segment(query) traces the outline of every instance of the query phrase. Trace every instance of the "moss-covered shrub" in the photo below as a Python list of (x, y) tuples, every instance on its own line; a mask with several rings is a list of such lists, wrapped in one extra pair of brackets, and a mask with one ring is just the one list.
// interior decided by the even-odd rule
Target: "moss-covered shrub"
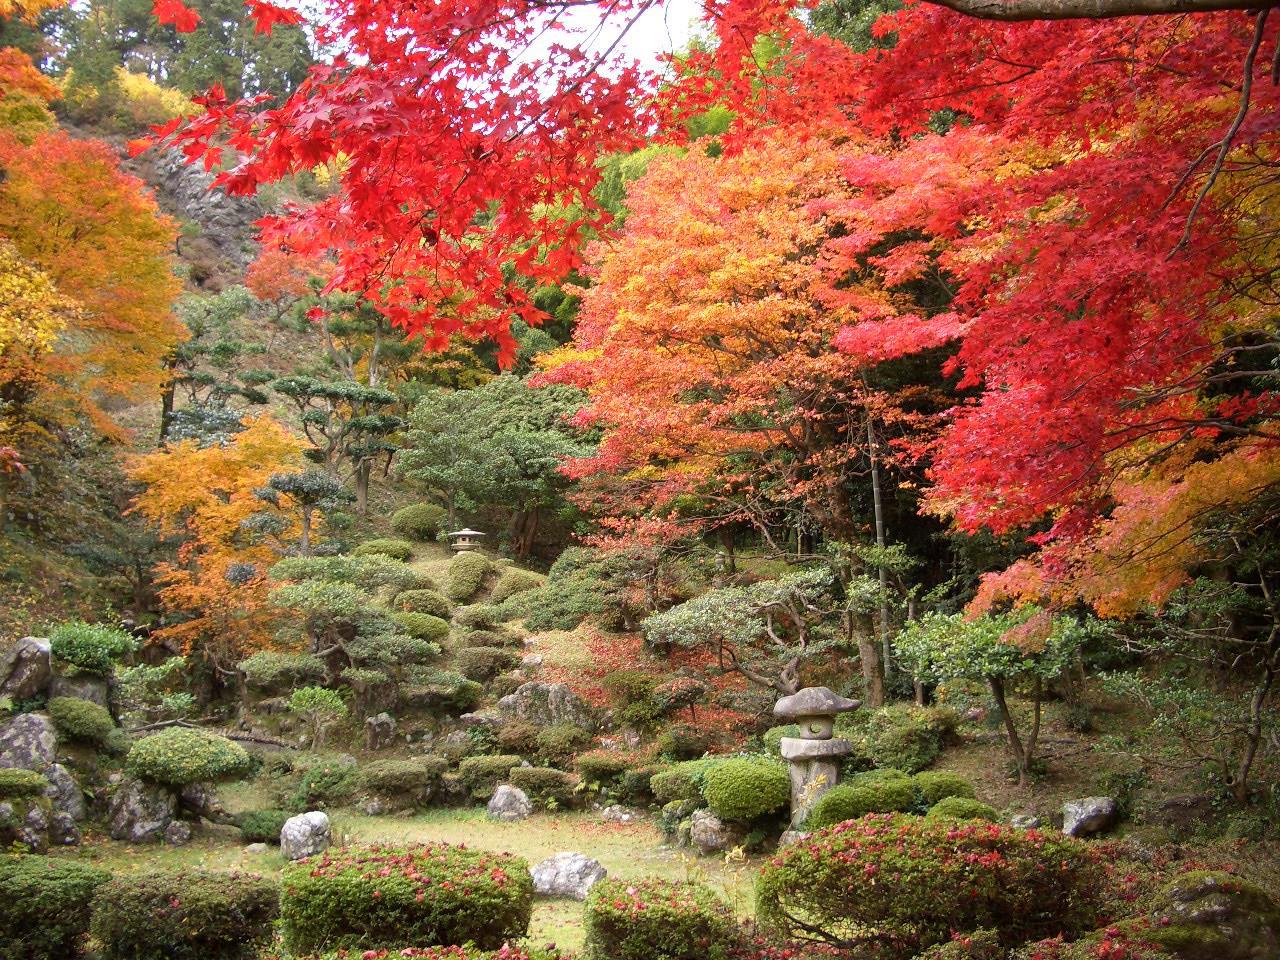
[(536, 750), (540, 757), (554, 764), (567, 764), (573, 756), (586, 748), (592, 741), (592, 733), (571, 722), (563, 721), (540, 729), (536, 735)]
[(489, 680), (501, 672), (517, 666), (520, 662), (520, 655), (509, 648), (487, 647), (468, 647), (457, 651), (455, 658), (455, 668), (469, 679), (481, 682)]
[(76, 861), (35, 856), (0, 856), (0, 956), (10, 960), (66, 960), (80, 955), (79, 946), (90, 925), (91, 904), (95, 891), (111, 878), (108, 872)]
[(261, 651), (240, 662), (237, 666), (251, 686), (266, 690), (280, 690), (321, 682), (326, 675), (325, 664), (321, 659), (310, 654)]
[(260, 809), (243, 813), (236, 817), (236, 824), (241, 831), (242, 839), (247, 843), (263, 843), (278, 845), (280, 841), (280, 834), (285, 822), (294, 815), (289, 811), (278, 809)]
[(420, 542), (431, 542), (437, 538), (448, 515), (444, 508), (432, 503), (420, 503), (403, 507), (392, 515), (391, 522), (393, 530), (403, 538)]
[(946, 798), (953, 797), (973, 799), (976, 795), (972, 784), (966, 779), (958, 774), (946, 771), (923, 771), (913, 777), (914, 786), (924, 806), (931, 807)]
[(361, 786), (370, 793), (388, 800), (417, 808), (425, 806), (439, 786), (440, 778), (448, 768), (448, 761), (438, 756), (423, 756), (406, 759), (385, 759), (376, 761), (360, 769)]
[(533, 886), (527, 863), (513, 856), (438, 844), (403, 847), (379, 846), (331, 849), (321, 860), (288, 865), (282, 874), (280, 927), (287, 949), (295, 955), (342, 948), (374, 949), (411, 943), (424, 946), (473, 943), (477, 948), (491, 950), (525, 935), (531, 914)]
[(609, 695), (615, 710), (616, 719), (623, 724), (641, 729), (650, 729), (662, 719), (666, 710), (655, 694), (661, 678), (645, 671), (632, 669), (622, 669), (610, 672), (602, 678), (602, 683)]
[(394, 605), (397, 609), (412, 613), (429, 614), (447, 621), (452, 615), (454, 608), (452, 603), (440, 592), (433, 590), (407, 590), (396, 595)]
[(273, 922), (279, 910), (276, 883), (256, 875), (193, 870), (176, 873), (149, 873), (120, 875), (99, 889), (94, 902), (91, 932), (99, 944), (103, 960), (235, 960), (256, 957), (261, 946), (270, 939)]
[(506, 782), (512, 769), (522, 762), (521, 757), (514, 755), (494, 755), (488, 756), (469, 757), (459, 764), (458, 772), (464, 784), (475, 799), (489, 799), (499, 784)]
[(886, 957), (910, 957), (959, 933), (987, 928), (997, 931), (1006, 947), (1061, 933), (1071, 940), (1096, 926), (1104, 873), (1091, 850), (1076, 841), (982, 823), (959, 823), (892, 814), (869, 816), (827, 828), (782, 851), (762, 870), (756, 886), (757, 918), (768, 929), (785, 938), (815, 936), (841, 947), (873, 941), (887, 949)]
[(394, 622), (406, 633), (413, 638), (438, 645), (448, 638), (450, 628), (447, 620), (431, 614), (402, 611), (394, 611), (391, 615)]
[(97, 745), (104, 745), (116, 727), (110, 712), (104, 707), (91, 701), (72, 697), (55, 697), (49, 701), (47, 709), (59, 733), (71, 739)]
[(715, 764), (723, 761), (718, 758), (705, 758), (677, 763), (653, 775), (650, 782), (652, 791), (657, 801), (664, 804), (677, 800), (702, 800), (705, 778), (708, 772)]
[(508, 780), (512, 785), (524, 791), (530, 798), (543, 807), (549, 806), (563, 808), (572, 805), (576, 796), (579, 780), (575, 775), (555, 768), (545, 767), (516, 767), (509, 770)]
[(634, 759), (616, 751), (600, 749), (583, 752), (575, 758), (575, 767), (584, 781), (593, 786), (608, 786), (616, 782), (635, 763)]
[(747, 758), (732, 758), (713, 766), (705, 775), (703, 794), (711, 811), (723, 820), (748, 821), (778, 811), (788, 804), (790, 797), (790, 778), (786, 767), (783, 763), (765, 759)]
[(624, 771), (619, 779), (618, 790), (620, 796), (624, 802), (638, 806), (647, 806), (653, 802), (654, 798), (652, 793), (651, 784), (652, 777), (658, 772), (658, 767), (650, 765)]
[(254, 768), (252, 757), (237, 743), (214, 733), (183, 727), (170, 727), (134, 742), (126, 761), (126, 769), (134, 776), (156, 783), (176, 787), (199, 782), (210, 782), (247, 776)]
[(972, 798), (957, 796), (949, 796), (942, 799), (930, 807), (926, 815), (926, 819), (980, 820), (994, 822), (998, 820), (998, 814), (992, 806)]
[(501, 602), (516, 594), (542, 587), (546, 581), (545, 577), (532, 571), (509, 567), (501, 572), (491, 592), (490, 601), (496, 604)]
[(0, 799), (14, 799), (39, 796), (49, 787), (49, 782), (43, 774), (31, 770), (16, 768), (0, 768)]
[(588, 895), (585, 908), (586, 958), (590, 960), (728, 960), (738, 942), (739, 932), (732, 912), (708, 887), (697, 883), (655, 879), (637, 880), (605, 879), (594, 885)]
[(54, 628), (49, 634), (50, 648), (53, 656), (86, 672), (106, 676), (112, 672), (117, 662), (136, 648), (136, 640), (123, 630), (103, 625), (77, 621), (62, 624)]
[(704, 755), (715, 743), (715, 737), (711, 731), (689, 724), (676, 724), (663, 731), (657, 739), (658, 752), (664, 757), (676, 761), (696, 759)]
[(406, 540), (393, 538), (378, 538), (361, 543), (351, 552), (357, 556), (365, 556), (376, 555), (388, 557), (404, 562), (409, 560), (413, 557), (414, 549), (411, 543)]
[(493, 571), (493, 565), (485, 555), (472, 551), (464, 551), (455, 555), (449, 563), (446, 591), (448, 596), (457, 603), (465, 603), (475, 596), (482, 588), (485, 581)]
[(916, 802), (915, 788), (911, 778), (896, 770), (878, 770), (856, 775), (847, 782), (836, 786), (824, 793), (813, 806), (805, 822), (806, 829), (816, 830), (872, 813), (906, 812), (912, 810)]
[(461, 627), (474, 630), (482, 630), (495, 627), (506, 621), (500, 608), (495, 605), (486, 603), (478, 603), (456, 609), (454, 616), (454, 622)]

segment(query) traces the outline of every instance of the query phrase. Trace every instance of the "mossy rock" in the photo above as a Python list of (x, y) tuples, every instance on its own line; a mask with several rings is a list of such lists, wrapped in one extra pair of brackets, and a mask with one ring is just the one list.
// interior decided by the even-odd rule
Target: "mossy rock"
[(1280, 905), (1261, 888), (1229, 873), (1210, 871), (1193, 871), (1178, 876), (1163, 889), (1157, 899), (1152, 917), (1129, 922), (1136, 931), (1140, 929), (1143, 936), (1180, 960), (1252, 960), (1263, 957), (1280, 957)]

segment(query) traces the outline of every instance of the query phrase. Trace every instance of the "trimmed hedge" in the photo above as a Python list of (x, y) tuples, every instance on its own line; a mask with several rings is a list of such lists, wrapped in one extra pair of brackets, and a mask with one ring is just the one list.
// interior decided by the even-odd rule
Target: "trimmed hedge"
[(480, 630), (494, 628), (510, 619), (504, 615), (502, 608), (488, 603), (475, 603), (456, 610), (453, 620), (457, 624), (465, 628)]
[(608, 785), (621, 776), (635, 764), (635, 759), (617, 751), (602, 749), (596, 749), (579, 754), (575, 760), (575, 767), (584, 780), (595, 785)]
[(397, 609), (413, 613), (428, 614), (447, 620), (452, 616), (454, 608), (452, 603), (441, 593), (435, 590), (421, 589), (403, 591), (395, 596), (394, 605)]
[(756, 884), (757, 918), (766, 928), (783, 937), (816, 937), (843, 948), (874, 941), (891, 957), (910, 957), (959, 933), (987, 928), (997, 930), (1005, 947), (1061, 933), (1070, 940), (1097, 926), (1104, 874), (1096, 854), (1078, 841), (986, 823), (927, 820), (913, 816), (874, 814), (822, 830), (780, 852), (762, 871)]
[(461, 649), (456, 652), (454, 662), (456, 669), (469, 679), (480, 682), (490, 680), (499, 673), (518, 666), (521, 659), (520, 655), (511, 649), (496, 647), (475, 646)]
[(912, 779), (899, 771), (886, 769), (857, 774), (847, 783), (838, 785), (824, 793), (814, 805), (805, 821), (805, 829), (816, 830), (849, 820), (857, 819), (869, 813), (909, 812), (916, 806), (916, 793)]
[(414, 807), (421, 807), (426, 805), (438, 786), (441, 776), (448, 770), (448, 761), (438, 756), (424, 756), (408, 759), (386, 759), (373, 762), (360, 770), (361, 785), (366, 791), (389, 800), (402, 801)]
[(136, 640), (123, 630), (103, 625), (77, 621), (59, 625), (50, 632), (49, 638), (51, 652), (53, 656), (86, 672), (104, 676), (110, 675), (118, 661), (137, 648)]
[(72, 697), (56, 697), (49, 701), (47, 709), (59, 732), (69, 738), (97, 745), (105, 744), (116, 728), (114, 719), (106, 708), (94, 702)]
[(493, 571), (493, 565), (485, 555), (472, 551), (464, 551), (455, 555), (449, 565), (446, 592), (449, 597), (456, 602), (463, 603), (469, 600), (480, 591), (485, 581)]
[(126, 760), (126, 769), (131, 775), (156, 783), (177, 787), (199, 782), (206, 782), (243, 777), (253, 770), (254, 760), (238, 743), (213, 733), (184, 727), (169, 727), (133, 743)]
[(931, 807), (946, 798), (953, 797), (973, 799), (976, 795), (972, 784), (965, 778), (957, 774), (944, 771), (926, 771), (916, 774), (913, 778), (915, 788), (925, 806)]
[(391, 615), (392, 620), (407, 634), (416, 639), (438, 644), (446, 640), (450, 630), (448, 621), (432, 614), (401, 611), (394, 611)]
[(765, 759), (745, 758), (732, 758), (715, 765), (706, 773), (703, 793), (709, 807), (714, 814), (724, 820), (749, 821), (777, 811), (788, 804), (790, 797), (790, 777), (785, 765)]
[(93, 906), (92, 935), (99, 943), (102, 960), (239, 960), (258, 956), (259, 948), (270, 939), (280, 904), (276, 884), (258, 875), (194, 870), (177, 873), (147, 873), (118, 876), (99, 890)]
[(420, 542), (429, 542), (435, 540), (447, 518), (448, 514), (444, 508), (432, 503), (418, 503), (401, 508), (392, 515), (391, 524), (396, 533), (402, 537)]
[(280, 809), (263, 809), (242, 813), (236, 819), (237, 825), (241, 831), (243, 840), (247, 843), (263, 843), (279, 845), (281, 831), (285, 822), (293, 816), (291, 812)]
[(959, 722), (959, 714), (949, 707), (919, 707), (895, 704), (870, 714), (857, 713), (843, 715), (837, 735), (851, 738), (860, 755), (867, 757), (876, 767), (889, 767), (915, 773), (931, 765), (942, 752)]
[(702, 800), (705, 777), (713, 765), (724, 761), (719, 758), (705, 758), (678, 763), (653, 775), (649, 784), (654, 796), (658, 802), (664, 804), (677, 800)]
[(515, 755), (491, 755), (487, 756), (468, 757), (459, 764), (458, 773), (473, 797), (477, 799), (488, 799), (500, 784), (506, 782), (512, 769), (522, 764), (522, 757)]
[(412, 943), (424, 946), (473, 943), (479, 949), (492, 950), (526, 935), (532, 908), (533, 884), (527, 863), (520, 858), (439, 843), (406, 847), (378, 846), (332, 849), (318, 858), (286, 866), (281, 879), (280, 929), (287, 949), (294, 955), (344, 948), (375, 949)]
[(286, 782), (280, 800), (282, 806), (298, 813), (316, 809), (323, 809), (341, 805), (353, 799), (360, 787), (359, 769), (356, 764), (340, 757), (316, 757), (312, 755), (305, 764), (299, 764), (294, 768), (292, 782)]
[(76, 861), (35, 856), (9, 857), (0, 857), (0, 956), (10, 960), (65, 960), (79, 955), (79, 945), (90, 926), (91, 904), (95, 891), (111, 879), (108, 872)]
[(571, 773), (548, 767), (515, 767), (509, 771), (508, 783), (522, 790), (533, 800), (543, 806), (554, 802), (557, 806), (564, 807), (571, 806), (575, 798), (579, 779)]
[(41, 796), (49, 786), (49, 782), (43, 774), (32, 770), (17, 768), (0, 768), (0, 799), (12, 799)]
[(352, 552), (355, 556), (381, 555), (404, 562), (408, 561), (413, 557), (414, 549), (412, 544), (405, 540), (393, 538), (377, 538), (359, 544)]
[(980, 820), (995, 823), (998, 819), (998, 814), (992, 806), (971, 798), (953, 796), (943, 798), (931, 807), (924, 817), (929, 820), (946, 819), (961, 820)]
[(501, 572), (493, 588), (490, 599), (492, 603), (499, 603), (516, 594), (544, 586), (546, 582), (546, 577), (531, 571), (510, 567)]
[(739, 932), (733, 913), (709, 888), (699, 883), (654, 879), (633, 880), (605, 879), (595, 884), (589, 892), (585, 907), (585, 960), (728, 960), (739, 941)]

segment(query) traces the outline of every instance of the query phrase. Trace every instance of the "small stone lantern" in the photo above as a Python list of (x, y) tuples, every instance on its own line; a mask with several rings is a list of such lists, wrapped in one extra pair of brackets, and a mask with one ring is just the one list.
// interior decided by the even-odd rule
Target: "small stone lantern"
[(457, 552), (479, 549), (485, 533), (468, 528), (447, 533), (451, 549)]
[(800, 737), (783, 737), (780, 742), (781, 755), (790, 765), (792, 828), (797, 827), (803, 821), (818, 798), (838, 782), (841, 759), (852, 752), (852, 745), (848, 740), (833, 737), (835, 715), (859, 708), (861, 702), (840, 696), (826, 687), (808, 687), (775, 703), (774, 715), (785, 722), (795, 722), (799, 727)]

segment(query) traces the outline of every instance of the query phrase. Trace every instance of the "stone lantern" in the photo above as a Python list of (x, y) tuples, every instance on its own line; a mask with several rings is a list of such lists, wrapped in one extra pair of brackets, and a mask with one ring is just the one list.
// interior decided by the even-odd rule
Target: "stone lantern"
[(469, 528), (447, 533), (451, 549), (457, 552), (479, 549), (485, 536), (483, 532), (477, 531)]
[(799, 726), (800, 737), (783, 737), (780, 742), (781, 755), (789, 762), (791, 783), (791, 822), (793, 829), (802, 822), (818, 798), (838, 782), (841, 759), (852, 752), (852, 745), (848, 740), (833, 737), (835, 715), (858, 708), (861, 702), (840, 696), (826, 687), (808, 687), (778, 701), (774, 708), (774, 715), (785, 722), (793, 722)]

